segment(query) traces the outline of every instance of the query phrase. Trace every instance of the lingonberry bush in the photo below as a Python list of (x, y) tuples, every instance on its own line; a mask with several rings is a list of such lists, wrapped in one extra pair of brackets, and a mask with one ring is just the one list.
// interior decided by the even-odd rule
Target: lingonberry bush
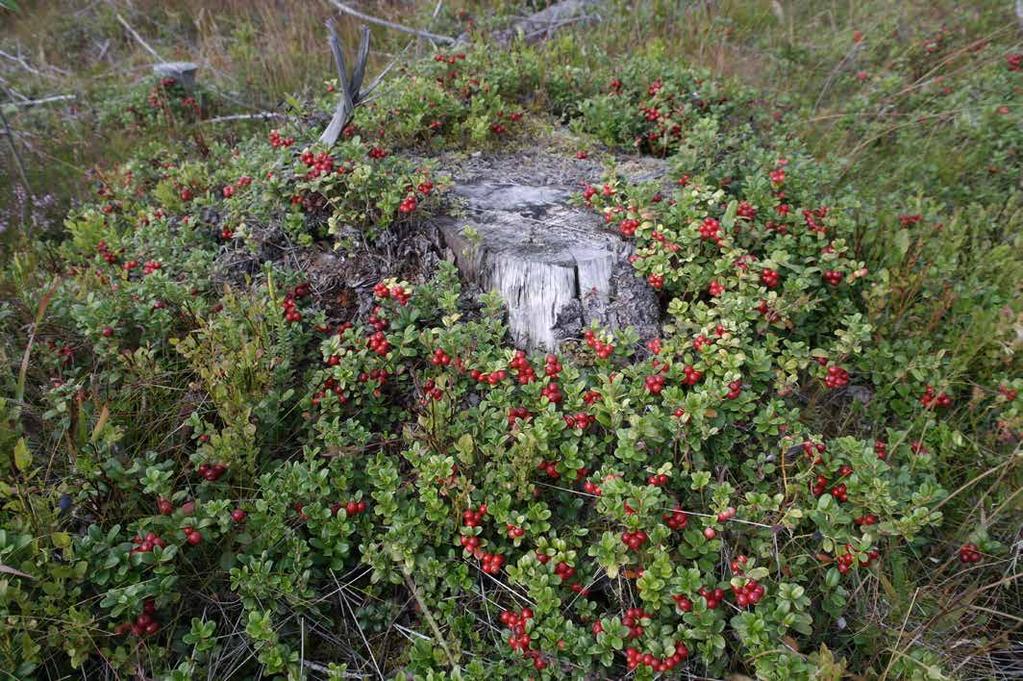
[[(844, 668), (871, 675), (872, 650), (897, 645), (883, 627), (853, 636), (844, 629), (871, 621), (862, 594), (914, 584), (908, 556), (925, 555), (976, 573), (1009, 550), (986, 525), (948, 528), (947, 511), (969, 477), (953, 465), (968, 438), (984, 439), (989, 465), (1005, 466), (1023, 428), (1017, 363), (982, 353), (954, 367), (942, 351), (962, 329), (1005, 337), (1011, 289), (922, 231), (944, 219), (938, 206), (882, 217), (906, 247), (879, 254), (864, 247), (863, 202), (856, 192), (836, 189), (841, 169), (815, 159), (744, 89), (650, 55), (592, 70), (545, 67), (545, 59), (583, 51), (563, 40), (548, 48), (449, 50), (408, 66), (398, 82), (358, 112), (338, 144), (327, 149), (298, 121), (235, 143), (204, 141), (190, 153), (157, 145), (96, 176), (96, 200), (71, 211), (51, 279), (33, 279), (34, 250), (9, 268), (36, 329), (0, 414), (16, 427), (0, 438), (10, 456), (0, 546), (3, 655), (16, 676), (134, 674), (155, 678), (308, 677), (622, 678), (743, 671), (772, 679), (839, 678)], [(424, 273), (396, 264), (362, 283), (362, 307), (319, 285), (301, 265), (334, 248), (353, 260), (385, 239), (411, 235), (442, 203), (447, 181), (425, 151), (507, 145), (561, 122), (588, 141), (667, 158), (667, 181), (629, 182), (614, 167), (580, 188), (577, 201), (629, 245), (634, 272), (657, 293), (664, 315), (657, 338), (593, 327), (551, 354), (529, 354), (509, 344), (497, 295), (472, 296), (446, 260)], [(949, 266), (980, 320), (907, 341), (885, 310), (888, 297), (904, 295), (903, 324), (932, 319), (938, 278), (922, 271), (924, 262)], [(941, 675), (935, 654), (917, 650), (892, 656), (884, 673), (908, 678)], [(965, 249), (986, 233), (974, 213), (942, 222), (942, 234)], [(1015, 263), (1002, 243), (995, 263)], [(969, 429), (951, 416), (968, 410)]]

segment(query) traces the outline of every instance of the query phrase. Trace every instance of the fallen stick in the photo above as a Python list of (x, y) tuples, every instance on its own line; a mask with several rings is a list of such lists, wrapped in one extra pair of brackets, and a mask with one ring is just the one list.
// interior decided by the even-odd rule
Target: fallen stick
[(457, 40), (451, 37), (437, 34), (409, 27), (365, 14), (337, 0), (329, 0), (330, 4), (340, 11), (344, 13), (370, 23), (386, 27), (401, 32), (413, 35), (433, 41), (449, 45), (455, 44)]
[(67, 94), (65, 95), (55, 95), (33, 100), (28, 99), (8, 104), (10, 106), (17, 108), (24, 108), (56, 102), (73, 100), (77, 99), (77, 95), (73, 94)]
[(116, 18), (135, 40), (140, 45), (153, 56), (153, 57), (162, 62), (164, 61), (162, 57), (142, 38), (128, 22), (124, 19), (120, 12), (116, 13)]
[(258, 112), (260, 113), (227, 115), (203, 120), (200, 123), (209, 124), (236, 121), (263, 120), (269, 120), (284, 119), (288, 118), (285, 114), (274, 112)]

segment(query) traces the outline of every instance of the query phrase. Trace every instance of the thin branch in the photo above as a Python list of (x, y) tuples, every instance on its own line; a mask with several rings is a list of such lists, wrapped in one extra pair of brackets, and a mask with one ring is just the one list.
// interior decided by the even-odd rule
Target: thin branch
[(203, 120), (201, 123), (208, 124), (236, 121), (269, 120), (285, 119), (288, 118), (285, 114), (274, 112), (261, 112), (250, 114), (238, 114), (221, 116)]
[(140, 45), (155, 58), (163, 63), (164, 59), (135, 31), (135, 30), (123, 17), (120, 13), (116, 13), (116, 18), (135, 40)]
[(10, 106), (20, 108), (31, 107), (56, 102), (73, 100), (77, 99), (77, 95), (73, 94), (68, 94), (64, 95), (55, 95), (33, 100), (26, 99), (22, 101), (11, 103)]
[[(343, 51), (333, 20), (329, 19), (326, 23), (329, 34), (329, 44), (338, 72), (338, 87), (340, 91), (339, 99), (333, 116), (327, 127), (320, 136), (319, 140), (328, 146), (332, 146), (337, 140), (353, 114), (354, 108), (354, 101), (357, 96), (352, 94)], [(365, 50), (368, 55), (368, 39)], [(368, 37), (368, 33), (364, 33), (364, 37)]]
[(457, 43), (456, 39), (451, 37), (437, 34), (409, 27), (365, 14), (337, 0), (329, 0), (330, 4), (343, 13), (353, 16), (364, 21), (423, 38), (436, 42), (451, 45)]
[(370, 32), (368, 27), (362, 25), (361, 30), (360, 43), (349, 85), (349, 91), (353, 105), (358, 103), (361, 99), (360, 91), (365, 74), (366, 66), (368, 59), (370, 40)]

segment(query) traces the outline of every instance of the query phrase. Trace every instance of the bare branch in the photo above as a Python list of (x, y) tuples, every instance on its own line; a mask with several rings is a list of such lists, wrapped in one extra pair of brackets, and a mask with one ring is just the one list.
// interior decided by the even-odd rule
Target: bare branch
[(65, 95), (55, 95), (33, 100), (28, 100), (28, 99), (10, 104), (10, 106), (18, 108), (24, 108), (56, 102), (74, 100), (78, 97), (74, 94), (67, 94)]
[(288, 117), (284, 114), (275, 112), (259, 112), (257, 113), (228, 115), (206, 119), (200, 122), (207, 124), (212, 124), (225, 122), (238, 121), (269, 120), (285, 119)]
[(160, 61), (164, 61), (162, 57), (146, 42), (124, 18), (120, 13), (116, 13), (116, 18), (140, 46), (141, 46), (155, 58)]
[[(327, 127), (320, 136), (320, 141), (329, 146), (334, 145), (354, 112), (354, 102), (358, 95), (351, 92), (348, 74), (343, 52), (337, 32), (332, 18), (326, 23), (329, 34), (329, 44), (337, 67), (340, 93), (338, 103), (333, 116)], [(364, 32), (366, 53), (368, 57), (368, 32)], [(362, 67), (363, 71), (365, 67), (363, 63)]]
[(367, 26), (361, 26), (361, 33), (360, 44), (350, 82), (349, 89), (354, 105), (361, 100), (360, 90), (365, 73), (366, 64), (368, 59), (370, 39), (370, 32)]
[(353, 16), (367, 22), (382, 26), (398, 31), (424, 38), (433, 42), (453, 45), (458, 41), (454, 38), (404, 26), (399, 24), (365, 14), (337, 0), (329, 0), (330, 4), (343, 13)]

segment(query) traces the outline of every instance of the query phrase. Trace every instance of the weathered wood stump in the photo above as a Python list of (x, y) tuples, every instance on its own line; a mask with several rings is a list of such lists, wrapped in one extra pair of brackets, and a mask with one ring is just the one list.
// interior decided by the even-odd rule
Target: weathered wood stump
[(658, 307), (653, 292), (636, 277), (626, 259), (632, 247), (607, 229), (594, 213), (568, 205), (572, 189), (565, 186), (535, 186), (495, 181), (484, 181), (455, 187), (455, 193), (466, 201), (466, 217), (448, 217), (441, 222), (441, 232), (464, 276), (486, 290), (497, 290), (507, 303), (509, 328), (515, 344), (532, 349), (555, 349), (561, 340), (577, 336), (593, 321), (612, 329), (633, 326), (645, 337), (657, 333)]
[(194, 88), (196, 75), (198, 68), (197, 64), (190, 62), (164, 62), (153, 65), (153, 72), (160, 78), (168, 77), (173, 78), (187, 90)]

